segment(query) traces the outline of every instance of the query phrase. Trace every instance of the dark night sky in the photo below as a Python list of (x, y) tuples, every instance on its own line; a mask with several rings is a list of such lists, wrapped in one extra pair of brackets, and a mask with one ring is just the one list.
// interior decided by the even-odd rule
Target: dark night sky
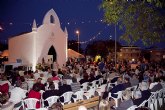
[[(48, 11), (53, 8), (57, 14), (61, 23), (62, 30), (65, 27), (67, 27), (69, 36), (69, 40), (77, 40), (77, 36), (75, 32), (78, 28), (80, 31), (80, 42), (91, 41), (100, 39), (105, 40), (110, 39), (110, 38), (114, 39), (114, 26), (112, 25), (108, 26), (104, 23), (100, 21), (103, 19), (103, 12), (99, 7), (102, 1), (103, 0), (0, 0), (0, 24), (4, 31), (0, 31), (0, 40), (5, 42), (9, 38), (18, 34), (31, 31), (31, 25), (33, 21), (35, 18), (38, 25), (39, 27), (42, 23), (43, 18), (47, 11)], [(118, 36), (122, 35), (121, 34), (121, 33), (118, 28), (117, 35)], [(161, 47), (165, 48), (165, 46), (163, 43), (158, 45)], [(137, 45), (142, 47), (142, 46), (139, 42)], [(85, 47), (87, 43), (81, 45)], [(120, 42), (123, 44), (122, 40)]]

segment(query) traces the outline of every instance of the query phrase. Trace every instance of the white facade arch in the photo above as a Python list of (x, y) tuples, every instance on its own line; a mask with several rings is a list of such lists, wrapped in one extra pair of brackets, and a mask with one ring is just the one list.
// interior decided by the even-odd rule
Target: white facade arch
[[(59, 19), (57, 15), (53, 9), (49, 10), (44, 17), (42, 25), (37, 27), (36, 25), (36, 21), (34, 19), (32, 30), (32, 32), (13, 37), (9, 39), (9, 62), (12, 62), (17, 60), (15, 59), (20, 59), (24, 62), (26, 62), (26, 65), (32, 65), (33, 69), (34, 70), (35, 70), (36, 64), (42, 62), (42, 58), (46, 57), (51, 46), (53, 46), (56, 52), (56, 57), (57, 63), (61, 66), (66, 63), (67, 59), (67, 51), (68, 35), (66, 27), (64, 31), (61, 29)], [(51, 15), (54, 19), (53, 23), (51, 23)]]

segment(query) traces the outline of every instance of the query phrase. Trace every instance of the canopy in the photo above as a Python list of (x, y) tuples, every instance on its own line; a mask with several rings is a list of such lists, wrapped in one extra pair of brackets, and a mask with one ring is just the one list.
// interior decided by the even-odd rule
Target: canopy
[(3, 51), (1, 56), (4, 57), (8, 57), (9, 55), (9, 51), (7, 50), (5, 50)]
[(71, 58), (85, 58), (84, 55), (81, 54), (71, 49), (68, 49), (68, 57)]

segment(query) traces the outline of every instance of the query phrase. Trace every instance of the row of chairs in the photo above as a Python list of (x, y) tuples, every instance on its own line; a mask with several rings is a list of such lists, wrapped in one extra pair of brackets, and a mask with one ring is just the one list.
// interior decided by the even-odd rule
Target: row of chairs
[[(38, 103), (39, 102), (42, 108), (43, 106), (44, 108), (44, 101), (47, 101), (49, 105), (49, 107), (53, 104), (59, 100), (61, 104), (62, 104), (62, 105), (71, 103), (71, 99), (73, 99), (74, 102), (82, 100), (84, 100), (84, 98), (89, 99), (93, 97), (94, 95), (95, 97), (95, 92), (97, 92), (100, 96), (104, 91), (105, 93), (105, 89), (107, 85), (108, 84), (104, 84), (98, 87), (99, 88), (94, 87), (90, 88), (88, 91), (81, 90), (74, 93), (72, 92), (65, 92), (63, 95), (59, 96), (53, 96), (46, 98), (48, 99), (42, 100), (44, 99), (39, 100), (34, 98), (28, 98), (23, 100), (22, 102), (23, 108), (28, 109), (35, 109), (36, 107), (36, 103)], [(63, 97), (64, 99), (64, 101), (60, 101), (59, 99), (61, 98), (59, 97)]]
[(136, 108), (143, 107), (147, 107), (151, 109), (152, 110), (159, 110), (161, 106), (162, 107), (164, 103), (165, 105), (165, 88), (164, 88), (160, 90), (152, 93), (148, 100), (144, 100), (139, 106), (134, 105), (127, 109), (128, 110), (135, 110)]

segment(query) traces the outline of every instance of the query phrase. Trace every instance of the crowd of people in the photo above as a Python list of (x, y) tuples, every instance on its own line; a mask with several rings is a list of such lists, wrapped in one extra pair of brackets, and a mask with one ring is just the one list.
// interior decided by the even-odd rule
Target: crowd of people
[[(97, 63), (89, 62), (72, 62), (68, 61), (65, 66), (57, 69), (59, 70), (54, 70), (50, 68), (42, 68), (42, 70), (36, 70), (35, 72), (31, 71), (26, 71), (22, 72), (19, 68), (15, 68), (14, 70), (10, 71), (10, 74), (2, 73), (0, 75), (0, 105), (1, 103), (0, 109), (5, 110), (12, 110), (20, 106), (23, 99), (30, 98), (35, 98), (40, 100), (44, 100), (44, 107), (48, 107), (49, 105), (47, 101), (45, 101), (48, 97), (55, 96), (60, 96), (66, 92), (71, 91), (74, 93), (78, 91), (82, 90), (82, 84), (88, 82), (89, 84), (87, 90), (90, 89), (90, 82), (96, 81), (96, 85), (100, 86), (103, 84), (107, 84), (105, 91), (100, 95), (101, 99), (99, 105), (99, 110), (108, 110), (112, 109), (121, 110), (127, 110), (130, 106), (135, 105), (140, 105), (143, 101), (148, 99), (151, 95), (152, 92), (155, 92), (165, 87), (165, 82), (164, 84), (165, 76), (165, 67), (164, 63), (152, 62), (142, 61), (137, 64), (136, 68), (132, 69), (129, 63), (125, 62), (120, 62), (116, 68), (112, 62), (107, 62), (101, 61)], [(114, 107), (115, 103), (114, 99), (109, 97), (110, 92), (112, 97), (116, 98), (118, 96), (114, 93), (120, 92), (118, 91), (122, 91), (123, 101), (119, 103), (118, 107)], [(133, 91), (126, 89), (134, 86), (137, 88), (133, 92), (133, 97), (131, 92)], [(42, 103), (38, 102), (36, 105), (36, 108), (40, 108)], [(101, 84), (97, 82), (101, 77), (103, 80)], [(57, 102), (63, 102), (64, 98), (60, 98)], [(74, 102), (73, 100), (70, 101)]]

